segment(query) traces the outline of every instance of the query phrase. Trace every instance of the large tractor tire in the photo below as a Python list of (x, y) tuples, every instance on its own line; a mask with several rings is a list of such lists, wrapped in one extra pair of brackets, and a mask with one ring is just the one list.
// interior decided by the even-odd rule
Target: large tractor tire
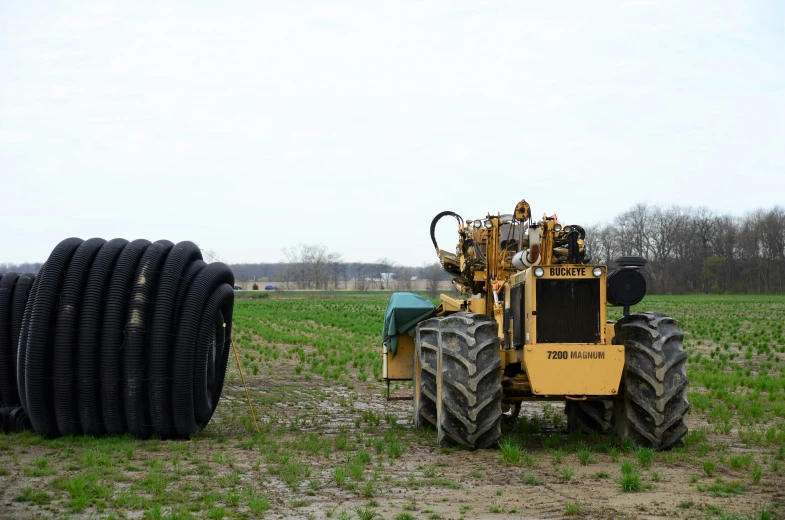
[(456, 313), (443, 318), (439, 324), (438, 333), (440, 356), (437, 402), (438, 438), (441, 445), (460, 444), (472, 449), (490, 448), (496, 445), (501, 435), (502, 399), (500, 345), (497, 322), (489, 316), (469, 313)]
[(444, 317), (436, 317), (424, 321), (418, 324), (415, 343), (415, 352), (413, 376), (413, 420), (415, 428), (437, 428), (437, 407), (436, 403), (437, 395), (438, 363), (439, 325)]
[(565, 405), (565, 412), (567, 416), (567, 420), (568, 432), (581, 431), (588, 434), (596, 433), (605, 434), (611, 430), (613, 423), (613, 401), (607, 400), (602, 401), (567, 401)]
[(614, 402), (614, 419), (619, 439), (632, 439), (636, 444), (661, 450), (683, 445), (683, 440), (688, 431), (685, 419), (690, 407), (686, 394), (689, 381), (686, 372), (687, 353), (683, 349), (683, 333), (679, 328), (677, 321), (661, 313), (634, 313), (616, 322), (614, 344), (625, 344), (625, 365), (620, 392), (620, 400)]

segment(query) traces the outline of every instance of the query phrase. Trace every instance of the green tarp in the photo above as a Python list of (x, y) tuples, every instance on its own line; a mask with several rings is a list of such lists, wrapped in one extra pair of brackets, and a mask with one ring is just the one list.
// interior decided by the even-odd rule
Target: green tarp
[(431, 301), (416, 294), (404, 292), (395, 292), (392, 296), (388, 304), (385, 315), (383, 334), (383, 343), (394, 357), (397, 350), (398, 334), (408, 333), (411, 337), (415, 337), (416, 325), (433, 314), (435, 307)]

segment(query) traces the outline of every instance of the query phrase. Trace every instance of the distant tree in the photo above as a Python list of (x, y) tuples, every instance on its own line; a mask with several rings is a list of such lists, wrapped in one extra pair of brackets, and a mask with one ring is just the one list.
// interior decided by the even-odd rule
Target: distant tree
[(354, 280), (355, 290), (361, 291), (365, 291), (369, 289), (369, 284), (368, 279), (370, 270), (368, 264), (359, 263), (354, 266)]
[(396, 265), (395, 262), (387, 258), (380, 258), (376, 261), (378, 268), (378, 272), (379, 288), (383, 290), (386, 288), (390, 289), (391, 283), (393, 279), (393, 271)]
[(411, 291), (413, 287), (413, 271), (410, 267), (404, 266), (398, 266), (395, 268), (395, 272), (396, 286), (398, 291)]
[(330, 286), (337, 291), (339, 282), (343, 274), (344, 281), (345, 277), (346, 265), (342, 258), (342, 254), (335, 252), (330, 252), (327, 256), (327, 281), (325, 287), (327, 290)]
[(259, 290), (259, 287), (257, 283), (254, 283), (252, 287), (252, 288), (254, 291)]
[(319, 244), (299, 244), (299, 245), (282, 250), (288, 264), (283, 275), (284, 286), (293, 285), (300, 289), (308, 289), (323, 290), (329, 288), (330, 280), (334, 278), (335, 265), (343, 262), (340, 254), (329, 251), (326, 246)]
[(724, 292), (724, 283), (721, 274), (724, 269), (726, 263), (725, 259), (717, 255), (713, 255), (702, 262), (702, 280), (705, 287), (708, 287), (710, 292), (715, 293), (720, 293)]
[(203, 258), (206, 263), (223, 262), (223, 260), (217, 251), (211, 249), (208, 250), (203, 250)]
[(432, 298), (436, 298), (439, 293), (438, 283), (444, 278), (444, 273), (439, 263), (425, 265), (425, 275), (427, 286), (426, 284), (428, 295)]
[(29, 273), (38, 274), (43, 263), (26, 263), (28, 262), (20, 264), (0, 263), (0, 274), (4, 274), (9, 272), (22, 273)]

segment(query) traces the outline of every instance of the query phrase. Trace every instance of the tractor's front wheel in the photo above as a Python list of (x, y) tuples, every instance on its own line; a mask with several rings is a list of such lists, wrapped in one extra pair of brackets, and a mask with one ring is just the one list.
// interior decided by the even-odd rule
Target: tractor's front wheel
[(502, 399), (500, 345), (497, 322), (489, 316), (470, 313), (456, 313), (443, 318), (440, 322), (438, 331), (440, 364), (438, 372), (437, 417), (439, 442), (443, 445), (457, 444), (467, 446), (472, 449), (490, 448), (496, 445), (501, 435)]
[(690, 407), (686, 394), (689, 380), (686, 373), (687, 354), (683, 348), (683, 333), (679, 328), (677, 321), (661, 313), (634, 313), (616, 322), (614, 344), (625, 344), (625, 365), (620, 392), (620, 400), (614, 402), (614, 419), (618, 436), (622, 439), (631, 439), (637, 444), (661, 450), (681, 445), (688, 430), (685, 419)]

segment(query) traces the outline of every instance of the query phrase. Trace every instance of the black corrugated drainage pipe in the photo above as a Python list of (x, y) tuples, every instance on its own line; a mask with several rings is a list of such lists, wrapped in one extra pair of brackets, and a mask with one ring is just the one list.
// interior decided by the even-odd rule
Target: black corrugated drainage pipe
[[(198, 247), (190, 242), (173, 243), (163, 240), (159, 242), (68, 238), (57, 245), (37, 277), (12, 273), (0, 277), (0, 406), (8, 407), (2, 421), (5, 428), (31, 426), (37, 433), (50, 437), (81, 434), (95, 435), (128, 433), (147, 439), (154, 433), (164, 438), (185, 438), (202, 430), (212, 417), (221, 395), (231, 344), (234, 275), (223, 263), (205, 264)], [(19, 409), (10, 420), (10, 409), (15, 406)]]

